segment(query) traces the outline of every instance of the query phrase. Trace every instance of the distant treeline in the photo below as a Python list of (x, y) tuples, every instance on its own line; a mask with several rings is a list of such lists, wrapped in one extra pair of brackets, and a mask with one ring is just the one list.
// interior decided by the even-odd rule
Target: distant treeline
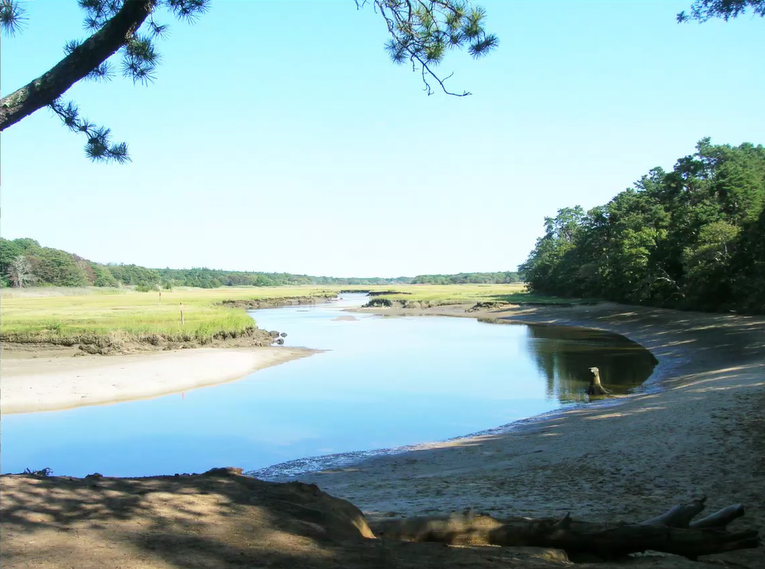
[(342, 278), (279, 273), (216, 270), (204, 268), (180, 269), (153, 269), (130, 264), (100, 264), (62, 250), (42, 246), (35, 240), (28, 238), (9, 240), (0, 238), (0, 283), (3, 287), (54, 286), (74, 287), (81, 286), (115, 287), (124, 286), (133, 286), (140, 290), (145, 290), (183, 286), (210, 288), (225, 286), (333, 285), (384, 285), (422, 283), (448, 284), (516, 282), (515, 273), (469, 273), (457, 275), (425, 275), (414, 278), (408, 277), (386, 278)]
[(709, 311), (734, 310), (765, 313), (765, 147), (746, 144), (736, 147), (712, 144), (705, 139), (698, 143), (696, 154), (679, 159), (672, 172), (654, 168), (631, 188), (620, 193), (608, 203), (585, 212), (581, 207), (560, 209), (556, 217), (545, 219), (546, 234), (540, 238), (525, 264), (520, 267), (532, 291), (561, 296), (602, 298), (623, 302)]
[(177, 286), (191, 286), (205, 288), (213, 288), (223, 286), (270, 286), (293, 285), (361, 285), (394, 284), (408, 283), (412, 280), (406, 277), (388, 278), (341, 278), (281, 273), (273, 273), (217, 270), (204, 268), (182, 269), (166, 269), (155, 269), (162, 282), (167, 282)]
[(426, 284), (511, 283), (519, 281), (517, 273), (510, 272), (488, 273), (462, 273), (455, 275), (423, 275), (415, 277), (377, 278), (343, 278), (280, 273), (217, 270), (204, 268), (180, 269), (153, 269), (130, 264), (99, 264), (62, 250), (40, 246), (38, 242), (29, 238), (10, 240), (0, 238), (0, 282), (3, 287), (50, 286), (90, 286), (107, 287), (134, 286), (141, 290), (185, 286), (207, 288), (226, 286), (334, 285), (363, 285)]
[(460, 284), (509, 284), (522, 281), (518, 272), (506, 272), (476, 273), (462, 273), (450, 275), (442, 275), (438, 274), (432, 275), (419, 275), (410, 280), (412, 284), (432, 284), (437, 285)]
[(40, 246), (37, 241), (27, 238), (9, 240), (0, 238), (0, 281), (3, 287), (52, 286), (76, 287), (81, 286), (116, 287), (123, 286), (134, 286), (141, 290), (186, 286), (206, 288), (225, 286), (331, 285), (336, 284), (347, 285), (408, 284), (413, 280), (407, 277), (389, 278), (340, 278), (290, 274), (216, 270), (204, 268), (182, 269), (152, 269), (130, 264), (102, 264), (93, 262), (71, 253), (57, 249)]

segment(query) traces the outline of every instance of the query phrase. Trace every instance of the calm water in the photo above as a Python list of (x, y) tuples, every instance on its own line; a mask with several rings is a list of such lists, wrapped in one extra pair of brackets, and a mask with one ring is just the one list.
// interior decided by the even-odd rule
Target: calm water
[(588, 366), (599, 366), (605, 385), (623, 393), (647, 380), (656, 362), (649, 352), (619, 336), (557, 327), (484, 324), (472, 319), (424, 317), (398, 318), (343, 312), (342, 308), (363, 303), (362, 295), (347, 295), (343, 300), (324, 305), (290, 307), (252, 312), (261, 327), (287, 332), (286, 344), (329, 350), (309, 357), (258, 372), (240, 381), (147, 400), (53, 412), (3, 416), (1, 463), (2, 473), (51, 467), (55, 474), (80, 476), (95, 472), (106, 475), (123, 476), (201, 472), (216, 466), (238, 466), (249, 470), (309, 456), (384, 448), (445, 439), (495, 427), (583, 400)]

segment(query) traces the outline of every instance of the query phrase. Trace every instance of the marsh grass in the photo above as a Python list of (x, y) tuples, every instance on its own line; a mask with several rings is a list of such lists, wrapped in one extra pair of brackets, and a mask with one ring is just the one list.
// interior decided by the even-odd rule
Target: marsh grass
[[(398, 301), (407, 306), (430, 306), (448, 304), (505, 303), (571, 303), (571, 300), (529, 295), (522, 284), (503, 285), (464, 285), (336, 286), (227, 287), (212, 289), (180, 288), (161, 291), (161, 302), (158, 291), (138, 292), (130, 289), (66, 288), (6, 289), (2, 291), (0, 340), (6, 342), (59, 344), (63, 345), (86, 344), (98, 347), (118, 347), (131, 341), (159, 345), (165, 342), (192, 342), (204, 344), (216, 339), (236, 338), (253, 334), (257, 325), (244, 309), (220, 305), (223, 300), (276, 300), (290, 297), (319, 296), (336, 293), (342, 290), (376, 291), (388, 293), (375, 297), (381, 301)], [(180, 304), (184, 309), (184, 324), (180, 324)]]
[(400, 302), (404, 307), (433, 306), (453, 304), (503, 303), (526, 304), (567, 304), (587, 302), (586, 300), (570, 299), (529, 294), (524, 283), (514, 283), (512, 284), (478, 284), (456, 285), (407, 285), (379, 287), (378, 289), (391, 292), (374, 297), (372, 301), (378, 304), (383, 304), (376, 299)]
[[(195, 341), (203, 343), (218, 338), (237, 337), (251, 333), (255, 328), (255, 322), (244, 310), (218, 305), (223, 300), (250, 299), (278, 299), (287, 297), (316, 295), (329, 292), (324, 288), (316, 287), (244, 287), (211, 289), (178, 289), (171, 291), (162, 291), (161, 300), (157, 291), (143, 292), (116, 290), (111, 294), (101, 294), (100, 290), (78, 289), (78, 294), (64, 295), (58, 290), (50, 290), (46, 296), (44, 288), (22, 295), (3, 292), (0, 313), (2, 317), (0, 339), (9, 342), (40, 342), (70, 345), (80, 342), (93, 343), (111, 338), (115, 341), (119, 339), (115, 335), (141, 342), (162, 341)], [(184, 321), (181, 325), (180, 310), (183, 303)]]

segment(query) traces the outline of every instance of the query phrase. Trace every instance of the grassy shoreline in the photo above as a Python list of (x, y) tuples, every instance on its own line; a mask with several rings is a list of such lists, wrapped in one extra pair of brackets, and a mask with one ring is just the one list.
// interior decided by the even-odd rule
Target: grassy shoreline
[[(87, 353), (123, 353), (141, 349), (168, 349), (209, 345), (224, 341), (231, 345), (270, 345), (272, 340), (241, 307), (227, 305), (223, 302), (240, 301), (267, 303), (272, 306), (311, 302), (334, 296), (334, 292), (318, 287), (281, 287), (273, 289), (250, 288), (182, 289), (148, 293), (120, 290), (108, 295), (97, 289), (51, 290), (48, 295), (44, 289), (4, 292), (0, 314), (2, 318), (0, 341), (7, 345), (32, 345), (77, 346)], [(184, 311), (181, 323), (181, 306)]]
[(421, 307), (451, 304), (537, 303), (558, 304), (572, 301), (550, 297), (543, 298), (527, 293), (523, 284), (475, 285), (286, 286), (274, 287), (224, 287), (212, 289), (179, 288), (169, 291), (137, 292), (131, 289), (55, 288), (3, 289), (2, 295), (0, 340), (8, 347), (41, 345), (78, 347), (88, 353), (123, 353), (144, 349), (168, 349), (222, 344), (231, 345), (270, 345), (272, 338), (258, 327), (246, 310), (323, 301), (335, 297), (342, 291), (372, 292), (375, 298), (406, 307)]

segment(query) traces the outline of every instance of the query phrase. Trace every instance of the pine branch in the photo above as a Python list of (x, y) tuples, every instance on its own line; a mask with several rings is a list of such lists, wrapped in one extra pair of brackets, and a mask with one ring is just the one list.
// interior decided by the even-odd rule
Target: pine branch
[(17, 34), (23, 27), (26, 20), (25, 11), (17, 0), (0, 0), (0, 28), (5, 35), (11, 37)]
[(127, 0), (115, 15), (105, 22), (101, 28), (80, 45), (73, 46), (70, 53), (49, 71), (13, 93), (0, 99), (0, 132), (41, 108), (52, 104), (75, 83), (91, 74), (119, 49), (134, 37), (135, 33), (154, 8), (157, 0)]
[(765, 0), (694, 0), (690, 14), (684, 11), (677, 14), (677, 22), (684, 23), (694, 20), (702, 23), (714, 18), (720, 18), (727, 21), (742, 15), (751, 9), (754, 16), (765, 17)]
[(442, 62), (448, 50), (466, 48), (470, 55), (477, 58), (487, 54), (498, 46), (498, 39), (495, 35), (486, 33), (484, 28), (485, 10), (480, 7), (472, 7), (468, 1), (458, 0), (356, 0), (357, 7), (361, 8), (369, 2), (373, 4), (374, 10), (384, 18), (391, 37), (386, 44), (386, 49), (393, 62), (400, 64), (410, 62), (414, 71), (420, 71), (425, 90), (429, 96), (434, 92), (430, 82), (435, 81), (446, 95), (463, 97), (471, 94), (466, 91), (460, 93), (449, 91), (444, 82), (453, 75), (442, 78), (433, 68)]
[(85, 153), (92, 161), (124, 163), (131, 161), (126, 143), (111, 143), (111, 130), (105, 127), (100, 127), (81, 117), (78, 107), (72, 102), (64, 103), (57, 99), (49, 106), (61, 119), (65, 126), (74, 132), (84, 134), (87, 138)]

